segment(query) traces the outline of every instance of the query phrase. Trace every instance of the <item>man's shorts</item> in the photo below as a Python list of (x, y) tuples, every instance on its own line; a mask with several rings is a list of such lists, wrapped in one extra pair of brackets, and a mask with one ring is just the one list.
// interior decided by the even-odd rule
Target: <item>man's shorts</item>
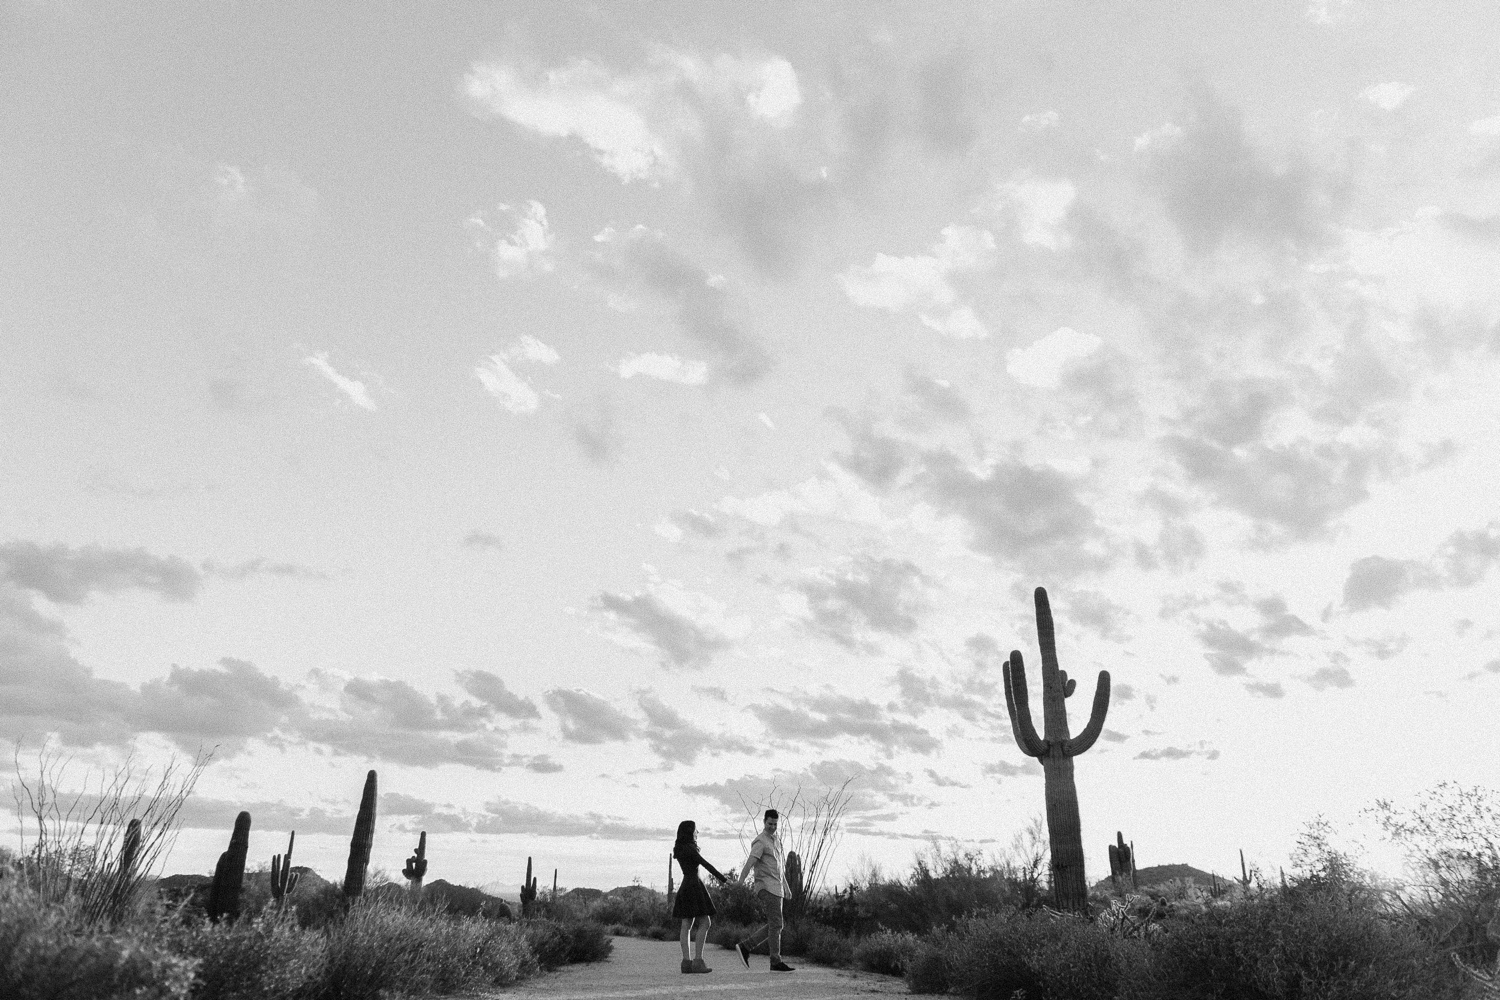
[(779, 932), (783, 926), (783, 917), (782, 912), (783, 898), (764, 889), (757, 889), (756, 896), (761, 905), (765, 915), (768, 931), (773, 932)]

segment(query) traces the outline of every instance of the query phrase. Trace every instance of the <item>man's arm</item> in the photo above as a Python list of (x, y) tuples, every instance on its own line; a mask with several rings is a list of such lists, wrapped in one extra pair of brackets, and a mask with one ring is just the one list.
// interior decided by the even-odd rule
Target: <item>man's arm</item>
[(757, 861), (764, 850), (764, 844), (758, 836), (753, 843), (750, 852), (739, 876), (739, 881), (743, 882), (746, 878), (753, 870)]

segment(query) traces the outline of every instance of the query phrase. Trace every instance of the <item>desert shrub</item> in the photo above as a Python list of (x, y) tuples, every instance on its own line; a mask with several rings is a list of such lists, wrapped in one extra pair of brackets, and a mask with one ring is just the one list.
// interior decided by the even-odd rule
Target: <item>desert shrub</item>
[(950, 984), (948, 973), (948, 945), (946, 932), (938, 932), (925, 938), (918, 939), (918, 944), (909, 958), (905, 974), (905, 979), (909, 992), (916, 994), (944, 994), (948, 992)]
[[(708, 934), (707, 941), (727, 949), (732, 949), (737, 942), (747, 937), (757, 928), (759, 924), (752, 925), (730, 921), (721, 921), (719, 917), (715, 917)], [(764, 953), (766, 946), (762, 945), (758, 952)]]
[(86, 919), (87, 896), (79, 895), (48, 903), (17, 878), (0, 880), (0, 996), (10, 1000), (90, 1000), (129, 996), (138, 1000), (180, 1000), (188, 995), (194, 964), (176, 954), (147, 927), (128, 926), (105, 930)]
[(918, 948), (919, 938), (914, 934), (898, 932), (881, 931), (858, 940), (854, 945), (852, 953), (852, 964), (863, 970), (891, 976), (904, 976), (912, 957)]
[(304, 929), (317, 929), (326, 927), (342, 919), (347, 908), (340, 883), (325, 883), (309, 890), (297, 888), (288, 899), (294, 910), (299, 926)]
[(826, 914), (827, 921), (844, 929), (872, 930), (879, 929), (924, 934), (935, 929), (951, 927), (968, 916), (1003, 909), (1031, 909), (1043, 903), (1042, 878), (1046, 853), (1039, 825), (1035, 822), (1015, 837), (1010, 849), (999, 859), (988, 859), (979, 851), (937, 841), (916, 856), (911, 874), (900, 880), (871, 879), (852, 894), (853, 900), (836, 898), (821, 903), (826, 908), (842, 908), (843, 912)]
[(603, 924), (620, 924), (642, 930), (670, 919), (664, 895), (644, 892), (631, 892), (615, 894), (606, 894), (578, 912), (574, 919), (587, 919)]
[(803, 920), (788, 924), (784, 929), (781, 942), (783, 955), (803, 956), (810, 961), (826, 965), (842, 967), (852, 963), (854, 942), (851, 937), (833, 928), (811, 921)]
[(257, 918), (215, 924), (199, 919), (172, 935), (176, 950), (193, 961), (192, 1000), (250, 1000), (297, 996), (319, 977), (325, 961), (325, 939), (320, 933), (300, 931), (291, 915), (268, 912)]
[(1114, 1000), (1123, 986), (1136, 975), (1145, 958), (1143, 944), (1122, 940), (1086, 921), (1072, 918), (1055, 918), (1038, 911), (1012, 910), (964, 920), (944, 941), (945, 969), (951, 991), (983, 1000), (1008, 1000), (1019, 989), (1030, 1000)]
[(454, 918), (401, 906), (393, 900), (360, 899), (351, 906), (344, 919), (325, 928), (325, 960), (307, 992), (313, 997), (343, 1000), (377, 1000), (384, 993), (430, 994), (455, 992), (480, 986), (507, 985), (534, 972), (537, 964), (525, 935), (513, 925), (475, 918)]
[(611, 954), (613, 946), (602, 925), (592, 921), (577, 921), (563, 922), (544, 919), (526, 921), (520, 925), (527, 945), (542, 968), (553, 969), (569, 963), (603, 961)]
[(738, 924), (754, 927), (764, 922), (764, 911), (756, 896), (754, 886), (738, 882), (731, 882), (714, 890), (714, 899), (718, 912), (714, 921), (722, 921), (727, 924)]
[(564, 928), (568, 938), (568, 947), (566, 961), (570, 963), (592, 963), (606, 960), (612, 952), (613, 944), (602, 924), (591, 920), (566, 923)]
[(1293, 998), (1300, 1000), (1431, 1000), (1459, 996), (1459, 977), (1442, 953), (1429, 947), (1414, 930), (1387, 918), (1370, 900), (1323, 884), (1302, 885), (1191, 914), (1179, 914), (1166, 920), (1163, 933), (1153, 942), (1150, 964), (1129, 995), (1135, 1000), (1194, 1000), (1226, 997), (1242, 1000)]

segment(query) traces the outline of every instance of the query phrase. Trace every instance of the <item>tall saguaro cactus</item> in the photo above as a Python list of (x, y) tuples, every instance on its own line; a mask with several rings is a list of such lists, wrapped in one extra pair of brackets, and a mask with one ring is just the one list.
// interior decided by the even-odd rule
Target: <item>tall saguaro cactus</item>
[(410, 889), (413, 896), (420, 897), (427, 868), (427, 861), (425, 857), (426, 839), (426, 831), (420, 831), (419, 842), (413, 856), (409, 857), (403, 870), (403, 876), (408, 880)]
[(530, 917), (537, 897), (537, 881), (532, 872), (532, 858), (528, 856), (526, 871), (520, 894), (522, 917)]
[(1089, 722), (1077, 737), (1070, 737), (1064, 699), (1072, 695), (1078, 683), (1058, 668), (1053, 621), (1046, 589), (1037, 587), (1034, 594), (1037, 628), (1042, 660), (1044, 734), (1038, 736), (1030, 714), (1026, 678), (1021, 651), (1013, 650), (1003, 669), (1004, 690), (1013, 733), (1022, 752), (1041, 761), (1045, 779), (1045, 800), (1055, 900), (1058, 909), (1082, 913), (1087, 911), (1087, 888), (1073, 758), (1091, 748), (1101, 733), (1109, 705), (1110, 674), (1100, 671)]
[(241, 811), (237, 817), (228, 849), (222, 853), (217, 863), (206, 908), (208, 917), (215, 923), (226, 917), (232, 920), (240, 916), (243, 879), (248, 851), (251, 815), (248, 811)]
[(1136, 887), (1133, 845), (1127, 844), (1121, 831), (1117, 831), (1117, 842), (1108, 846), (1108, 851), (1111, 868), (1111, 881), (1117, 887), (1127, 883), (1133, 891)]
[(273, 855), (271, 867), (271, 894), (277, 907), (284, 907), (286, 899), (294, 890), (300, 874), (292, 871), (292, 855), (295, 838), (295, 831), (290, 831), (288, 846), (285, 855)]
[(353, 900), (363, 892), (372, 846), (376, 812), (377, 786), (377, 772), (373, 769), (368, 772), (353, 834), (351, 840), (343, 891), (346, 900)]

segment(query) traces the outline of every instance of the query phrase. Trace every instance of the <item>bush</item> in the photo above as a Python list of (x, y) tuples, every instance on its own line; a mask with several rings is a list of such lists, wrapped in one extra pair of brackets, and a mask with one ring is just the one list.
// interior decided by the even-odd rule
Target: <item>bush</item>
[(176, 949), (196, 962), (192, 983), (192, 1000), (230, 1000), (296, 996), (319, 976), (325, 963), (323, 935), (300, 931), (292, 918), (268, 912), (256, 919), (215, 925), (199, 918), (176, 934)]
[(1114, 1000), (1124, 985), (1136, 977), (1144, 963), (1144, 946), (1137, 942), (1125, 941), (1082, 919), (1054, 918), (1038, 911), (1011, 910), (966, 920), (944, 939), (944, 967), (951, 991), (981, 999), (1009, 1000), (1018, 989), (1030, 1000)]
[(941, 932), (921, 941), (911, 956), (905, 974), (905, 978), (909, 992), (916, 994), (943, 994), (948, 992), (950, 983), (947, 966), (947, 946), (946, 935)]
[(1303, 1000), (1434, 1000), (1461, 995), (1459, 976), (1440, 951), (1429, 949), (1415, 930), (1388, 919), (1367, 899), (1324, 887), (1303, 886), (1191, 915), (1170, 917), (1154, 947), (1148, 973), (1132, 995), (1147, 1000), (1190, 1000), (1228, 996), (1250, 1000), (1293, 997)]
[(880, 931), (858, 941), (853, 947), (852, 962), (859, 969), (885, 975), (905, 976), (912, 958), (919, 948), (919, 939), (915, 934), (886, 931)]
[(544, 919), (524, 921), (520, 926), (526, 943), (542, 968), (553, 969), (569, 963), (603, 961), (611, 954), (613, 946), (602, 925), (591, 921), (562, 922)]

